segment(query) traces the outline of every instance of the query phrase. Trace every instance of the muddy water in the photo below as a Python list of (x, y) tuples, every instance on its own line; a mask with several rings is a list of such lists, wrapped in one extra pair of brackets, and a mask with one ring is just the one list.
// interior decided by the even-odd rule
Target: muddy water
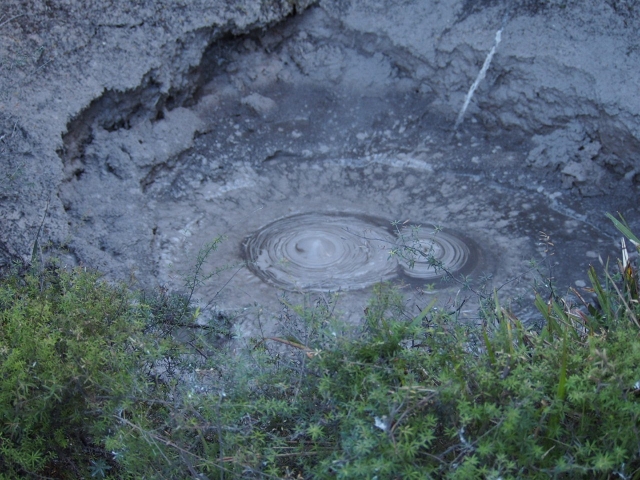
[(392, 223), (378, 218), (339, 212), (327, 213), (312, 212), (280, 219), (248, 237), (244, 242), (245, 258), (248, 268), (264, 280), (278, 287), (293, 291), (320, 291), (325, 292), (362, 289), (377, 283), (391, 280), (404, 276), (425, 283), (439, 280), (448, 275), (460, 275), (464, 271), (472, 271), (477, 259), (475, 250), (469, 240), (465, 241), (458, 237), (435, 226)]
[[(461, 286), (467, 281), (474, 289), (501, 288), (500, 295), (506, 303), (521, 298), (527, 305), (532, 297), (532, 280), (539, 274), (529, 268), (532, 260), (540, 262), (541, 275), (551, 275), (564, 288), (586, 281), (586, 269), (599, 253), (610, 250), (611, 240), (589, 225), (550, 209), (548, 195), (506, 188), (479, 176), (455, 174), (442, 169), (443, 155), (423, 153), (418, 155), (375, 156), (368, 158), (319, 161), (296, 159), (269, 162), (261, 165), (235, 164), (226, 178), (193, 191), (190, 199), (181, 201), (158, 194), (157, 208), (165, 214), (159, 221), (157, 249), (161, 252), (161, 277), (172, 280), (187, 274), (202, 245), (221, 234), (227, 238), (212, 260), (212, 267), (230, 263), (239, 266), (222, 274), (199, 292), (204, 301), (214, 299), (221, 310), (235, 313), (245, 334), (271, 328), (281, 308), (279, 300), (284, 294), (291, 302), (301, 301), (304, 295), (327, 299), (331, 293), (339, 292), (338, 310), (356, 322), (371, 293), (371, 285), (378, 281), (393, 281), (405, 291), (409, 311), (417, 311), (435, 295), (442, 304), (455, 309), (466, 298), (461, 315), (472, 320), (477, 318), (477, 298)], [(422, 256), (414, 257), (415, 265), (390, 253), (403, 245), (431, 252), (431, 261)], [(455, 278), (448, 278), (433, 266), (433, 258), (442, 262)], [(434, 234), (434, 225), (444, 229)], [(543, 230), (548, 239), (540, 238)], [(562, 269), (556, 265), (562, 259)]]
[(374, 219), (350, 214), (312, 212), (304, 214), (295, 215), (280, 219), (249, 236), (244, 243), (246, 263), (253, 273), (274, 286), (293, 291), (326, 291), (349, 290), (365, 288), (377, 282), (390, 280), (394, 275), (397, 265), (389, 257), (387, 247), (394, 244), (394, 237), (382, 224)]

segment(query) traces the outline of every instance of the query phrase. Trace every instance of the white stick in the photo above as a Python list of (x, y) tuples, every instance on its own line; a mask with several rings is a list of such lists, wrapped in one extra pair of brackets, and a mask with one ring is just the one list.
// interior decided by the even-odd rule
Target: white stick
[(464, 115), (467, 109), (475, 91), (481, 82), (485, 77), (492, 60), (492, 59), (501, 40), (502, 27), (496, 33), (494, 44), (486, 58), (484, 63), (476, 79), (467, 93), (462, 109), (460, 111), (454, 126), (454, 133), (458, 128), (463, 120)]

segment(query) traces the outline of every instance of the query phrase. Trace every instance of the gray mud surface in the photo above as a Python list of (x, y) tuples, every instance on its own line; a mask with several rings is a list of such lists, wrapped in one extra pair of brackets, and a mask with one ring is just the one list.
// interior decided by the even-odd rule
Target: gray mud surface
[[(603, 214), (618, 211), (640, 232), (638, 197), (640, 178), (640, 19), (631, 2), (607, 1), (558, 2), (329, 0), (313, 3), (245, 0), (241, 2), (155, 2), (128, 8), (89, 3), (57, 8), (38, 3), (11, 3), (0, 23), (2, 54), (0, 113), (0, 263), (6, 267), (15, 258), (29, 259), (40, 223), (42, 255), (60, 257), (65, 264), (94, 266), (113, 279), (136, 279), (142, 286), (181, 288), (203, 246), (219, 235), (227, 237), (208, 268), (230, 267), (197, 292), (200, 300), (234, 316), (245, 333), (269, 327), (283, 297), (298, 302), (306, 291), (323, 299), (338, 291), (338, 309), (356, 322), (370, 294), (370, 283), (355, 281), (360, 273), (344, 274), (341, 259), (327, 267), (330, 288), (308, 288), (302, 273), (289, 281), (262, 275), (257, 261), (248, 266), (247, 240), (269, 225), (317, 215), (321, 225), (328, 218), (345, 218), (344, 231), (366, 241), (371, 255), (399, 248), (393, 222), (431, 233), (435, 224), (468, 244), (469, 262), (453, 280), (417, 280), (399, 264), (374, 274), (403, 286), (411, 312), (424, 306), (435, 295), (450, 308), (471, 295), (460, 286), (468, 280), (474, 288), (500, 288), (503, 299), (526, 316), (534, 277), (553, 276), (560, 290), (587, 285), (587, 267), (618, 253), (618, 235)], [(503, 38), (457, 132), (452, 131), (456, 116), (500, 29)], [(317, 267), (337, 248), (333, 233), (319, 242), (305, 237), (290, 250), (305, 259), (312, 243)], [(375, 232), (348, 219), (371, 218), (390, 235), (381, 241)], [(460, 310), (472, 320), (477, 314), (471, 299)], [(540, 273), (530, 269), (532, 259), (540, 265)]]

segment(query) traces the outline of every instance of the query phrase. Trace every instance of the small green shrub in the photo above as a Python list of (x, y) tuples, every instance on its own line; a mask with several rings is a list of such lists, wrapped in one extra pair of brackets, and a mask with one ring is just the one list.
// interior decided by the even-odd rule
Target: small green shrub
[(143, 305), (133, 303), (131, 295), (122, 287), (111, 286), (101, 281), (98, 274), (80, 269), (69, 271), (53, 268), (40, 273), (32, 271), (24, 275), (12, 275), (0, 284), (0, 468), (5, 478), (46, 476), (60, 478), (76, 478), (87, 474), (92, 465), (94, 474), (116, 466), (100, 446), (101, 439), (108, 434), (115, 423), (114, 416), (149, 388), (144, 372), (162, 353), (161, 345), (154, 343), (153, 337), (143, 335), (147, 313)]
[[(389, 285), (378, 285), (358, 327), (342, 322), (335, 302), (330, 298), (294, 306), (283, 299), (280, 336), (240, 340), (213, 347), (208, 335), (227, 336), (229, 331), (215, 319), (204, 326), (188, 297), (162, 292), (132, 295), (123, 288), (110, 286), (83, 270), (67, 272), (58, 269), (7, 278), (0, 284), (0, 458), (1, 478), (47, 477), (164, 478), (361, 478), (365, 479), (426, 478), (568, 478), (640, 478), (640, 295), (637, 265), (624, 253), (615, 273), (590, 271), (591, 290), (562, 298), (553, 293), (547, 302), (538, 294), (535, 302), (546, 325), (539, 331), (529, 329), (496, 301), (483, 303), (484, 326), (468, 326), (430, 303), (417, 315), (407, 315), (401, 295)], [(614, 221), (632, 243), (639, 241), (621, 221)]]

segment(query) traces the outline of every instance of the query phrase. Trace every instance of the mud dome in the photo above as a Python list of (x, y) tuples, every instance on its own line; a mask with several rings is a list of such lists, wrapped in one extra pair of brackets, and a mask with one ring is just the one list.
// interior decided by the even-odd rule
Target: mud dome
[[(199, 64), (184, 75), (182, 88), (169, 89), (152, 79), (134, 89), (107, 92), (80, 111), (68, 124), (58, 153), (65, 169), (49, 216), (67, 225), (52, 237), (53, 252), (69, 264), (86, 263), (116, 278), (135, 277), (143, 286), (181, 288), (203, 246), (221, 234), (226, 238), (206, 268), (229, 267), (197, 292), (199, 298), (234, 316), (245, 334), (267, 328), (281, 309), (281, 296), (300, 302), (305, 293), (326, 298), (338, 291), (338, 310), (357, 321), (376, 281), (392, 281), (405, 290), (409, 311), (419, 311), (433, 296), (472, 319), (478, 314), (464, 283), (476, 290), (497, 288), (515, 310), (531, 302), (533, 278), (552, 277), (562, 291), (587, 284), (587, 267), (616, 252), (616, 236), (603, 214), (620, 210), (637, 227), (640, 63), (634, 16), (615, 2), (569, 2), (567, 10), (552, 2), (522, 2), (509, 8), (501, 2), (389, 2), (321, 2), (270, 28), (218, 39), (204, 48)], [(503, 39), (458, 131), (451, 132), (462, 103), (501, 27)], [(411, 250), (430, 253), (430, 258), (402, 259)], [(455, 274), (449, 280), (434, 264)]]

